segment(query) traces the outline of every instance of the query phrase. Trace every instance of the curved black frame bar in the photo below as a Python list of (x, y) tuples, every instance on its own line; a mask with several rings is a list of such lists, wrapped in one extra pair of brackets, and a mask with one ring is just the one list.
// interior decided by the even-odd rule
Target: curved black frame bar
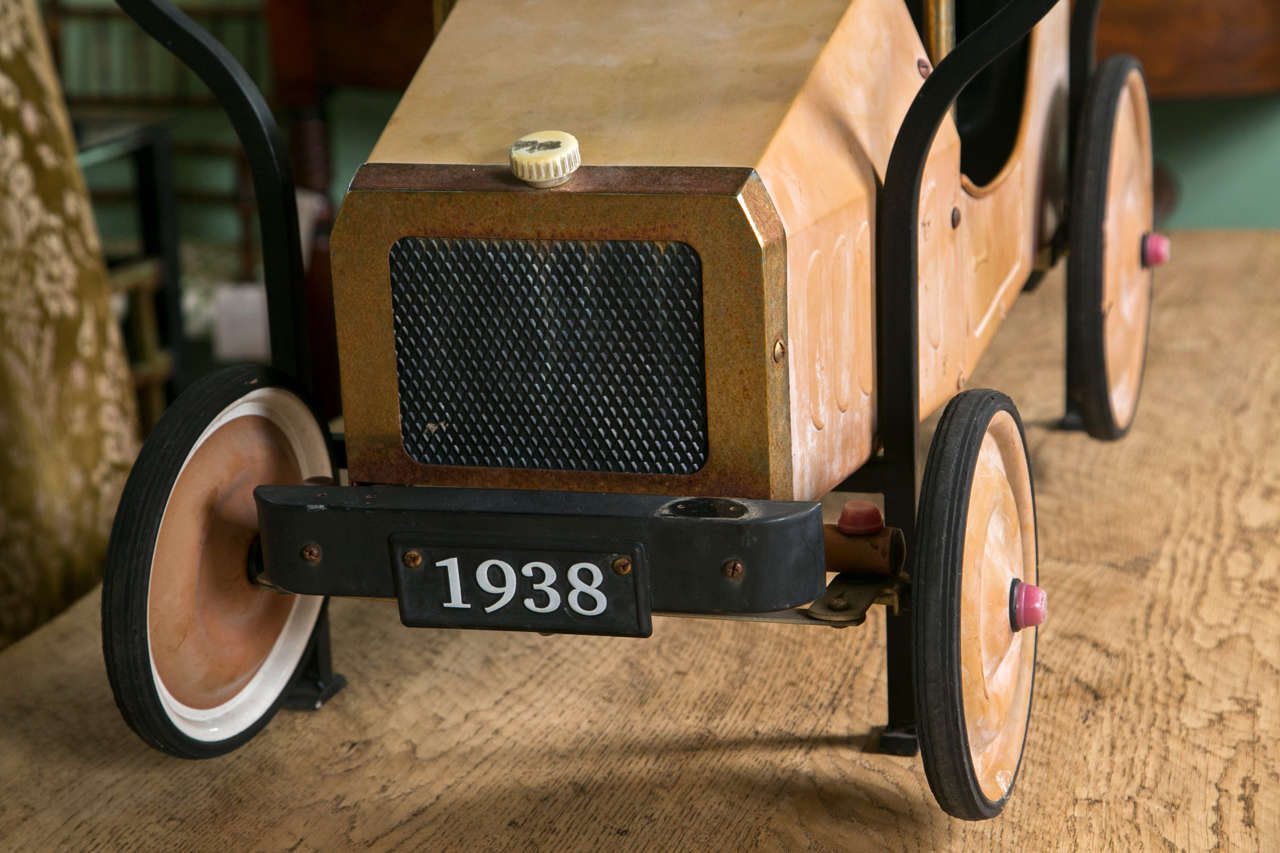
[[(839, 488), (852, 491), (879, 492), (884, 496), (886, 522), (903, 530), (909, 544), (915, 536), (919, 475), (917, 453), (919, 441), (918, 234), (919, 200), (926, 161), (938, 131), (959, 95), (978, 73), (1020, 42), (1061, 0), (1011, 0), (949, 53), (922, 84), (900, 127), (890, 156), (878, 202), (876, 245), (876, 288), (877, 430), (883, 451)], [(909, 588), (899, 613), (885, 616), (888, 687), (888, 725), (880, 737), (881, 750), (897, 754), (913, 754), (917, 751), (915, 698), (912, 682), (912, 640)], [(1098, 0), (1085, 0), (1095, 19)]]
[(278, 126), (259, 89), (225, 47), (168, 0), (116, 0), (120, 8), (191, 70), (209, 87), (228, 116), (245, 151), (251, 169), (258, 208), (273, 366), (296, 380), (309, 395), (314, 391), (307, 332), (303, 268), (294, 182), (286, 145)]
[(1076, 0), (1073, 4), (1070, 38), (1069, 115), (1069, 156), (1073, 171), (1075, 162), (1077, 129), (1083, 101), (1089, 80), (1096, 66), (1096, 35), (1102, 0)]

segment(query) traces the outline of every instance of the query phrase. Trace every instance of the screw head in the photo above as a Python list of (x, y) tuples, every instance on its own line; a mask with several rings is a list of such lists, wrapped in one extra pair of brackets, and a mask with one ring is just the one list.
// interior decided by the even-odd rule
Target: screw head
[(628, 575), (632, 569), (632, 562), (629, 557), (623, 556), (613, 560), (612, 567), (615, 573), (619, 575)]
[(773, 348), (773, 360), (780, 363), (785, 356), (786, 350), (785, 344), (780, 337), (779, 339), (775, 341)]
[(842, 595), (837, 595), (826, 603), (830, 610), (838, 612), (848, 610), (850, 605), (847, 599)]
[(411, 550), (404, 553), (402, 560), (403, 564), (408, 568), (415, 569), (421, 566), (423, 562), (423, 556), (418, 550)]
[(310, 563), (314, 563), (319, 562), (322, 556), (322, 549), (318, 543), (311, 542), (306, 544), (301, 548), (300, 555), (303, 560)]
[(954, 229), (958, 228), (961, 223), (962, 216), (959, 207), (953, 207), (950, 218), (951, 226)]
[(745, 571), (745, 567), (742, 561), (737, 559), (729, 559), (722, 566), (722, 573), (727, 579), (736, 580), (741, 578)]
[(917, 62), (917, 68), (922, 78), (927, 78), (932, 72), (932, 67), (928, 60), (921, 58)]

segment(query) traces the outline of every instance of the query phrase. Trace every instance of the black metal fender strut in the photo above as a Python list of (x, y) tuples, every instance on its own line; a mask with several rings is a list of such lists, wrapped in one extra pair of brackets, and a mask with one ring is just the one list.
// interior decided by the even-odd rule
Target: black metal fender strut
[[(877, 418), (882, 451), (840, 488), (884, 494), (886, 523), (904, 531), (909, 548), (914, 541), (919, 475), (916, 450), (919, 442), (919, 324), (918, 301), (919, 262), (918, 229), (920, 193), (926, 162), (938, 130), (961, 92), (981, 71), (1021, 41), (1061, 0), (1011, 0), (952, 50), (927, 77), (902, 122), (890, 155), (878, 204), (876, 243), (876, 296)], [(915, 754), (915, 697), (912, 682), (912, 632), (909, 592), (898, 615), (887, 614), (888, 725), (881, 738), (881, 750), (898, 754)], [(1095, 5), (1101, 0), (1087, 0), (1083, 6)]]
[(297, 380), (309, 396), (315, 392), (307, 337), (301, 247), (292, 168), (281, 132), (258, 87), (226, 48), (169, 0), (116, 0), (121, 9), (192, 71), (210, 88), (230, 120), (245, 151), (251, 169), (259, 216), (273, 366)]

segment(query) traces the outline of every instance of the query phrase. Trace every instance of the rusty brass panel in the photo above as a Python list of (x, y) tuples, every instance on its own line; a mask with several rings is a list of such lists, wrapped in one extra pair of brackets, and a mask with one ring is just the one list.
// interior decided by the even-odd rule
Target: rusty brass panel
[(436, 191), (447, 192), (508, 192), (538, 194), (587, 194), (618, 193), (638, 195), (736, 195), (751, 180), (752, 170), (744, 167), (673, 167), (581, 166), (567, 183), (551, 188), (535, 188), (515, 178), (508, 167), (366, 163), (360, 168), (351, 183), (350, 190)]
[[(344, 202), (332, 236), (331, 252), (349, 476), (353, 482), (749, 497), (783, 499), (790, 497), (792, 482), (786, 357), (775, 358), (775, 342), (786, 339), (785, 241), (782, 225), (761, 182), (752, 170), (738, 168), (582, 167), (567, 185), (537, 191), (513, 180), (505, 168), (374, 164), (361, 167)], [(392, 243), (405, 236), (555, 240), (621, 240), (681, 241), (692, 245), (702, 259), (709, 453), (705, 467), (689, 476), (422, 465), (409, 457), (402, 443), (388, 258)]]

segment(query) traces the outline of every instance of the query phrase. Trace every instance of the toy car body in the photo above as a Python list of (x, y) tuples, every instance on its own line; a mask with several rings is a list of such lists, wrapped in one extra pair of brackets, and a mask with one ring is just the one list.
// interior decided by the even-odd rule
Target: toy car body
[[(652, 611), (730, 615), (839, 626), (860, 623), (873, 602), (887, 603), (890, 723), (881, 741), (886, 751), (923, 752), (930, 781), (944, 808), (961, 817), (991, 817), (1003, 807), (1018, 769), (1030, 705), (1037, 625), (1043, 618), (1030, 470), (1016, 408), (996, 392), (960, 391), (1015, 297), (1072, 242), (1068, 411), (1096, 436), (1117, 438), (1131, 424), (1143, 358), (1152, 261), (1150, 133), (1137, 65), (1109, 63), (1090, 78), (1097, 4), (1019, 0), (1000, 6), (874, 0), (766, 4), (745, 0), (610, 5), (475, 0), (458, 5), (348, 193), (332, 236), (333, 291), (345, 426), (332, 472), (319, 449), (327, 435), (299, 404), (325, 379), (308, 360), (295, 232), (287, 228), (290, 183), (264, 106), (212, 46), (163, 3), (123, 2), (145, 27), (170, 40), (221, 96), (256, 159), (277, 374), (250, 367), (212, 376), (183, 396), (149, 443), (121, 503), (104, 595), (105, 650), (120, 709), (148, 743), (185, 756), (216, 754), (248, 740), (284, 697), (317, 705), (333, 689), (321, 595), (396, 597), (406, 625), (649, 635)], [(581, 144), (581, 165), (558, 187), (531, 186), (511, 174), (512, 142), (548, 127), (571, 132)], [(837, 524), (822, 524), (820, 499), (834, 489), (879, 494), (883, 508), (850, 503)], [(921, 420), (947, 403), (921, 484), (915, 455)], [(186, 646), (195, 623), (222, 640)], [(964, 38), (946, 58), (953, 25)], [(1071, 131), (1082, 137), (1068, 169)]]
[[(902, 0), (773, 4), (726, 2), (620, 5), (602, 19), (590, 3), (541, 5), (513, 1), (458, 6), (348, 192), (331, 240), (349, 467), (353, 481), (798, 500), (818, 500), (870, 459), (876, 432), (874, 271), (877, 195), (901, 121), (922, 85), (929, 60)], [(1069, 12), (1059, 3), (1030, 35), (1023, 103), (1015, 106), (1016, 142), (1001, 172), (979, 187), (961, 175), (961, 139), (951, 115), (944, 120), (926, 163), (920, 208), (920, 412), (927, 416), (961, 389), (1006, 311), (1049, 248), (1064, 206)], [(436, 326), (417, 350), (409, 300), (428, 313), (447, 296), (410, 258), (473, 277), (467, 284), (520, 312), (523, 277), (481, 281), (491, 267), (445, 268), (451, 252), (490, 253), (492, 264), (524, 264), (542, 287), (611, 307), (606, 299), (535, 270), (563, 243), (598, 250), (613, 241), (641, 241), (652, 270), (608, 271), (610, 288), (654, 289), (665, 246), (691, 246), (702, 274), (688, 298), (700, 311), (633, 301), (630, 316), (582, 312), (493, 319), (523, 324), (511, 341), (498, 328), (453, 344), (460, 331)], [(418, 372), (443, 372), (469, 390), (486, 370), (504, 371), (551, 397), (541, 411), (579, 402), (567, 390), (576, 368), (627, 359), (649, 345), (657, 368), (629, 398), (601, 387), (590, 395), (608, 402), (591, 419), (642, 442), (629, 452), (569, 448), (537, 458), (535, 435), (506, 464), (500, 448), (468, 453), (486, 430), (521, 430), (517, 400), (491, 424), (430, 398), (414, 384)], [(546, 126), (567, 130), (581, 141), (583, 167), (555, 189), (534, 189), (511, 176), (507, 150), (518, 137)], [(525, 365), (562, 334), (590, 336), (574, 365), (560, 357), (554, 375), (536, 374)], [(705, 402), (685, 398), (674, 376), (686, 367), (704, 374)], [(685, 337), (702, 347), (678, 360)], [(615, 379), (597, 372), (600, 387)]]

